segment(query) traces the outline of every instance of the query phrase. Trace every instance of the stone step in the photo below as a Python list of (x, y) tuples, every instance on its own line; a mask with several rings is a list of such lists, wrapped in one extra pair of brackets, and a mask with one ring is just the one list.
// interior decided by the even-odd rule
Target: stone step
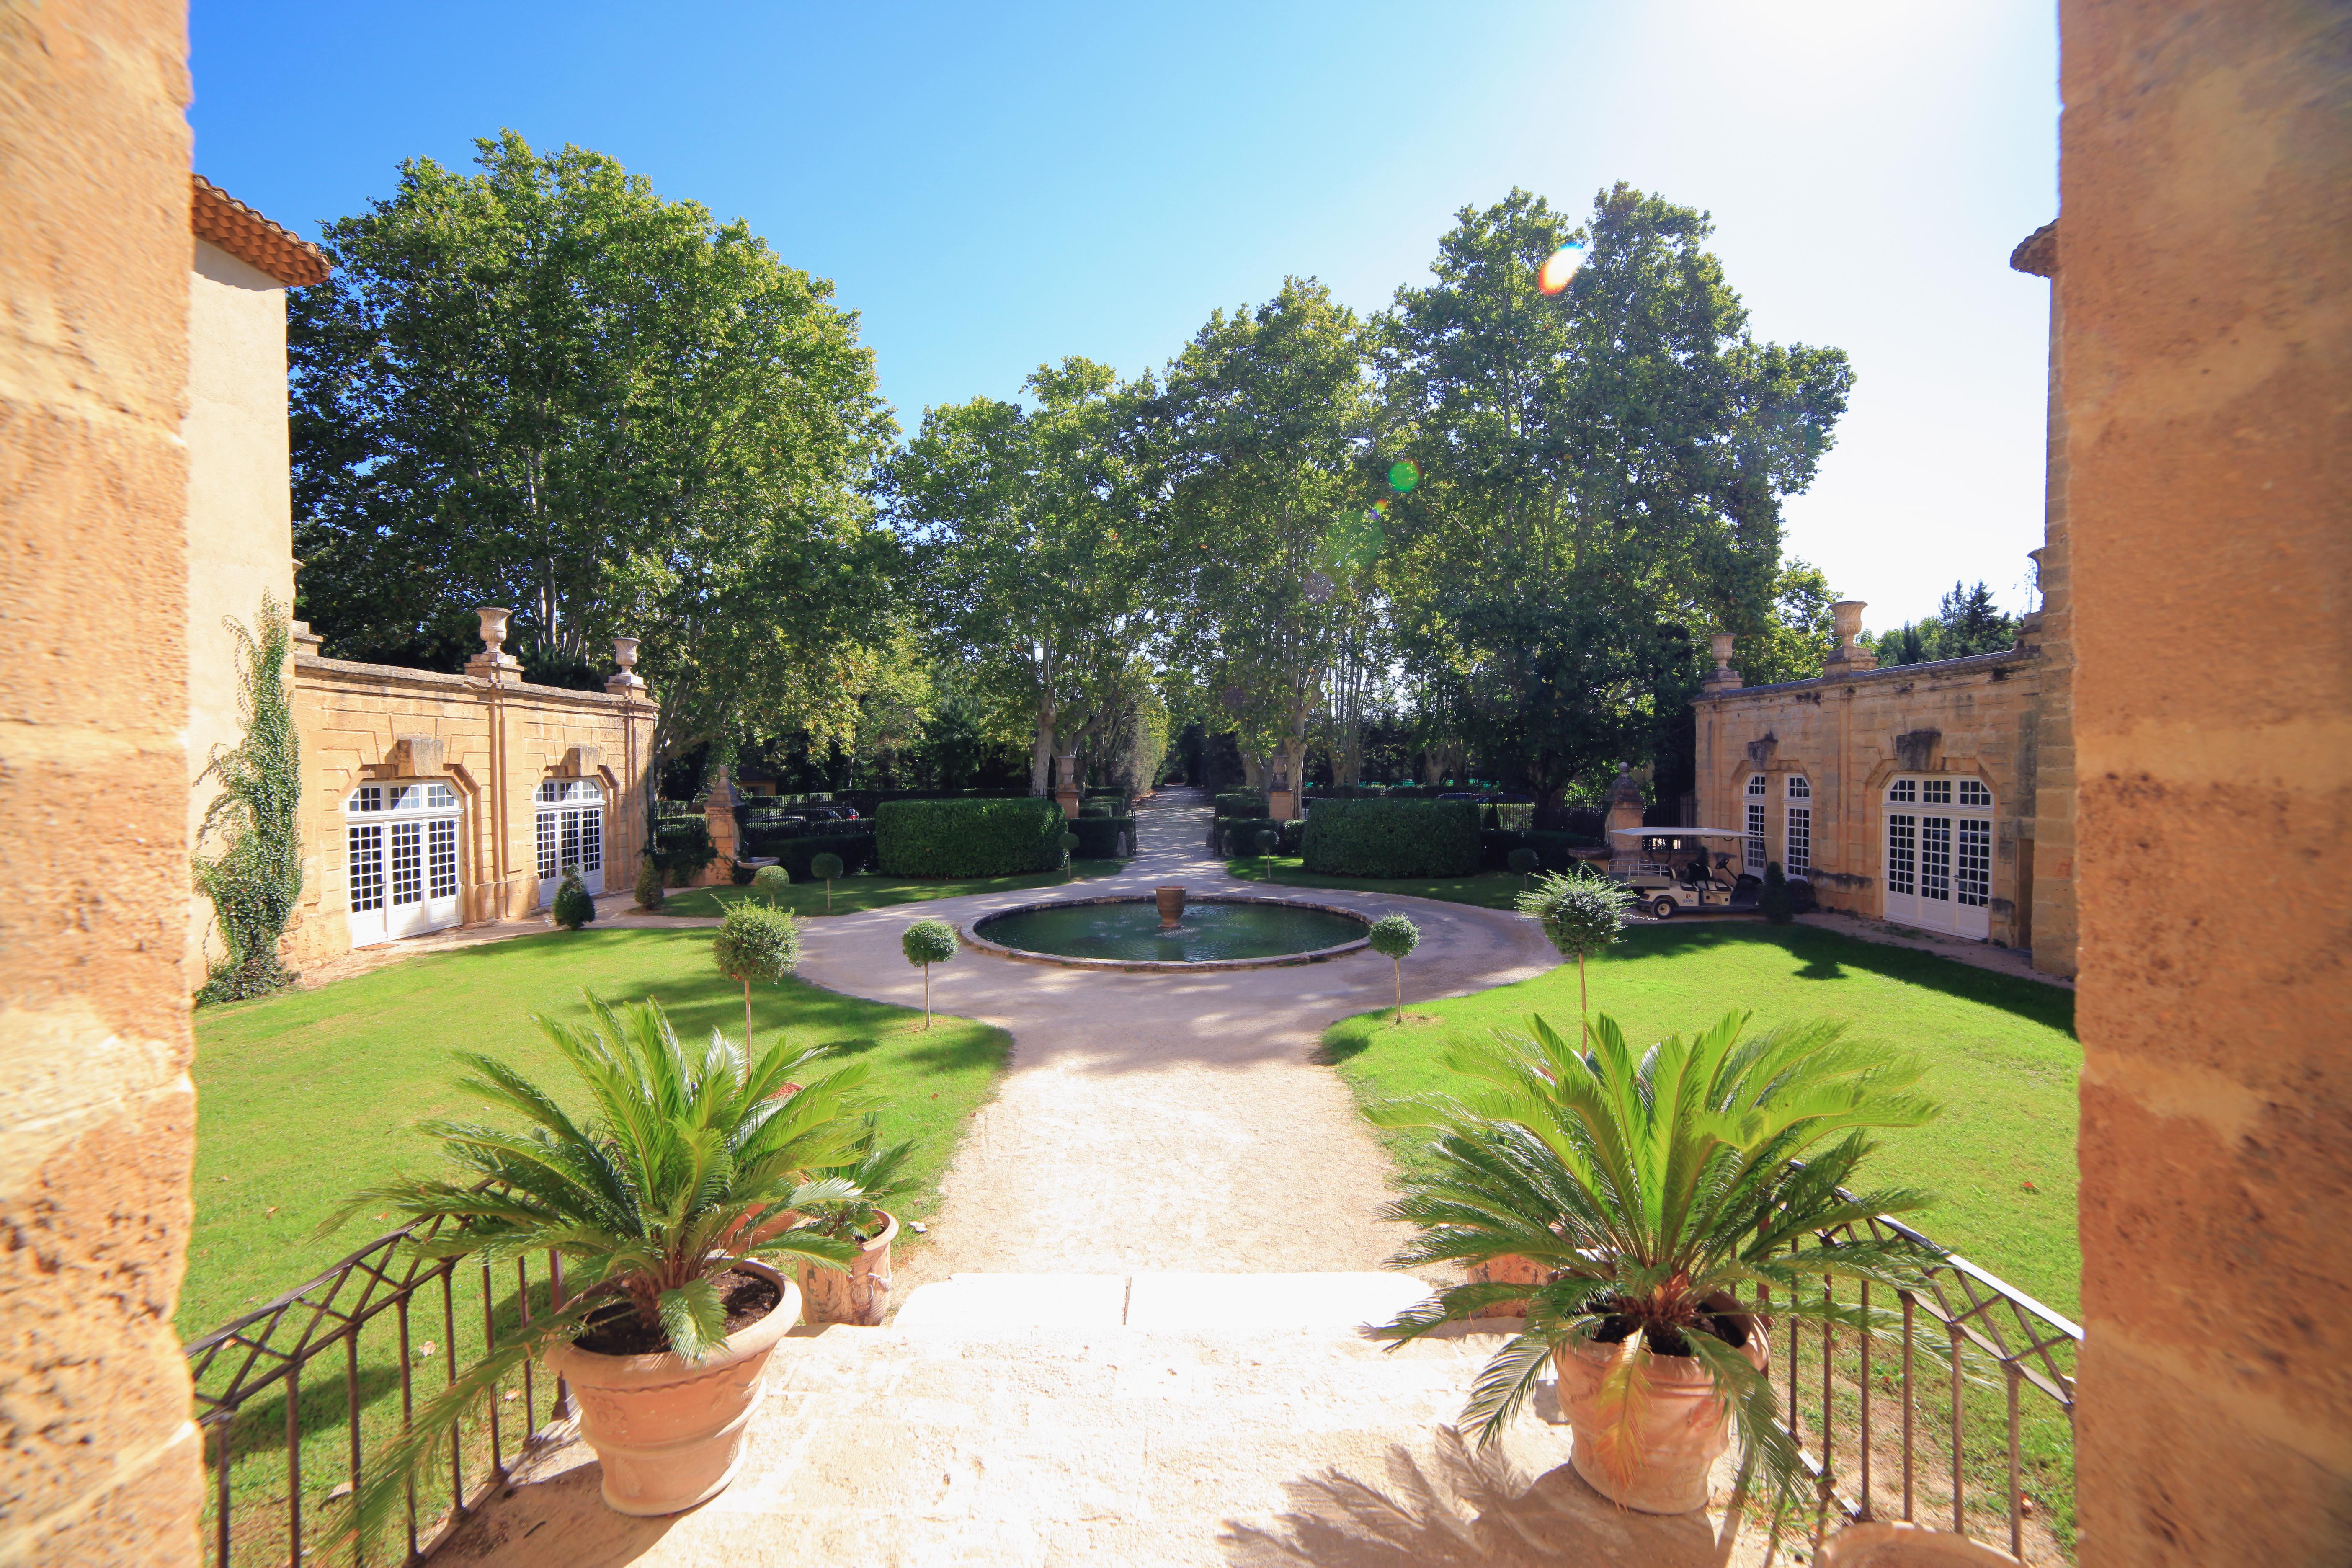
[(1083, 1330), (1119, 1328), (1177, 1332), (1330, 1328), (1353, 1329), (1381, 1326), (1433, 1293), (1431, 1285), (1410, 1277), (1377, 1272), (1233, 1273), (1150, 1271), (1132, 1274), (960, 1274), (909, 1292), (892, 1320), (898, 1328), (943, 1328), (975, 1333), (1040, 1328)]
[[(1451, 1428), (1479, 1370), (1517, 1324), (1501, 1321), (1399, 1345), (1371, 1339), (1344, 1320), (1387, 1320), (1401, 1301), (1398, 1276), (963, 1276), (911, 1294), (898, 1325), (796, 1330), (776, 1353), (737, 1481), (706, 1506), (667, 1520), (628, 1520), (601, 1507), (593, 1457), (578, 1442), (549, 1444), (530, 1457), (509, 1489), (436, 1553), (436, 1563), (493, 1563), (526, 1568), (731, 1564), (1580, 1563), (1598, 1568), (1717, 1568), (1759, 1559), (1714, 1515), (1660, 1520), (1616, 1510), (1567, 1468), (1570, 1439), (1547, 1385), (1499, 1444), (1468, 1452)], [(1279, 1324), (1203, 1326), (1217, 1314), (1291, 1319)], [(984, 1327), (984, 1311), (1018, 1312), (1031, 1322)]]

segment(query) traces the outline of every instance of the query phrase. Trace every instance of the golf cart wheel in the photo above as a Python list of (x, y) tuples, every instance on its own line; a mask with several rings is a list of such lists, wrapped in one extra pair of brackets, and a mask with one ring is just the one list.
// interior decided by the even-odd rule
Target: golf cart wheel
[(1678, 909), (1676, 901), (1670, 897), (1661, 896), (1654, 900), (1650, 907), (1650, 911), (1654, 918), (1662, 921), (1672, 918)]

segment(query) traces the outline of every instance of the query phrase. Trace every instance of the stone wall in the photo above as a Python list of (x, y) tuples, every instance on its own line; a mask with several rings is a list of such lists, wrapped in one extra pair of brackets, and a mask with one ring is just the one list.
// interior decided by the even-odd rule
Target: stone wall
[(2084, 1568), (2273, 1567), (2352, 1562), (2352, 9), (2275, 0), (2222, 6), (2063, 0), (2061, 299), (2074, 624), (2081, 924), (2083, 1350), (2077, 1467)]
[(185, 11), (178, 3), (68, 3), (0, 7), (0, 622), (8, 627), (10, 663), (0, 718), (0, 1564), (184, 1564), (196, 1559), (201, 1475), (187, 1376), (171, 1325), (185, 1258), (194, 1125), (185, 955), (188, 875), (186, 467), (184, 460), (190, 207)]
[(286, 949), (298, 969), (350, 950), (348, 875), (343, 805), (356, 785), (374, 779), (438, 778), (450, 784), (466, 807), (460, 842), (465, 924), (519, 918), (540, 909), (533, 798), (541, 782), (554, 777), (594, 776), (605, 790), (605, 886), (608, 891), (630, 887), (643, 850), (646, 783), (643, 771), (658, 710), (642, 691), (595, 693), (532, 685), (515, 679), (439, 673), (332, 660), (297, 651), (295, 700), (303, 758), (304, 894)]
[[(2034, 723), (2044, 681), (2039, 654), (2030, 647), (2000, 654), (1872, 670), (1768, 687), (1718, 689), (1696, 700), (1699, 826), (1743, 828), (1747, 780), (1758, 772), (1769, 777), (1767, 847), (1769, 858), (1785, 862), (1785, 777), (1801, 773), (1811, 785), (1813, 884), (1823, 906), (1874, 917), (1883, 913), (1883, 789), (1895, 773), (1933, 772), (1979, 778), (1994, 791), (1996, 816), (1991, 916), (1992, 940), (2034, 948), (2036, 964), (2048, 970), (2042, 940), (2018, 909), (2021, 882), (2035, 879), (2028, 861), (2036, 797)], [(1915, 736), (1907, 761), (1897, 739)], [(2071, 931), (2063, 953), (2071, 972)]]

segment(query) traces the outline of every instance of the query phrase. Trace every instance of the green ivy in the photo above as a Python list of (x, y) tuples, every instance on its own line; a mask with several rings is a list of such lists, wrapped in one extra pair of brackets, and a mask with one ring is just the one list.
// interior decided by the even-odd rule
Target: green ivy
[(195, 887), (211, 900), (227, 955), (213, 965), (198, 1002), (234, 1000), (266, 994), (289, 985), (295, 977), (279, 958), (278, 945), (297, 909), (302, 884), (299, 813), (300, 784), (298, 740), (289, 679), (290, 627), (286, 608), (265, 594), (253, 633), (231, 618), (224, 622), (238, 644), (240, 701), (245, 737), (236, 748), (216, 751), (198, 782), (216, 778), (222, 789), (206, 812), (197, 837), (200, 846), (218, 832), (226, 842), (220, 855), (194, 866)]

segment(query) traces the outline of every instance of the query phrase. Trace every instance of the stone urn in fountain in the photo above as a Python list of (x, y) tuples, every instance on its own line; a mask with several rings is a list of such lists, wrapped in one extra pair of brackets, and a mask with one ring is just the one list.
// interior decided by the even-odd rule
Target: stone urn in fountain
[(1186, 903), (1187, 889), (1180, 885), (1155, 888), (1154, 898), (1160, 926), (1163, 931), (1174, 929), (1181, 921)]

